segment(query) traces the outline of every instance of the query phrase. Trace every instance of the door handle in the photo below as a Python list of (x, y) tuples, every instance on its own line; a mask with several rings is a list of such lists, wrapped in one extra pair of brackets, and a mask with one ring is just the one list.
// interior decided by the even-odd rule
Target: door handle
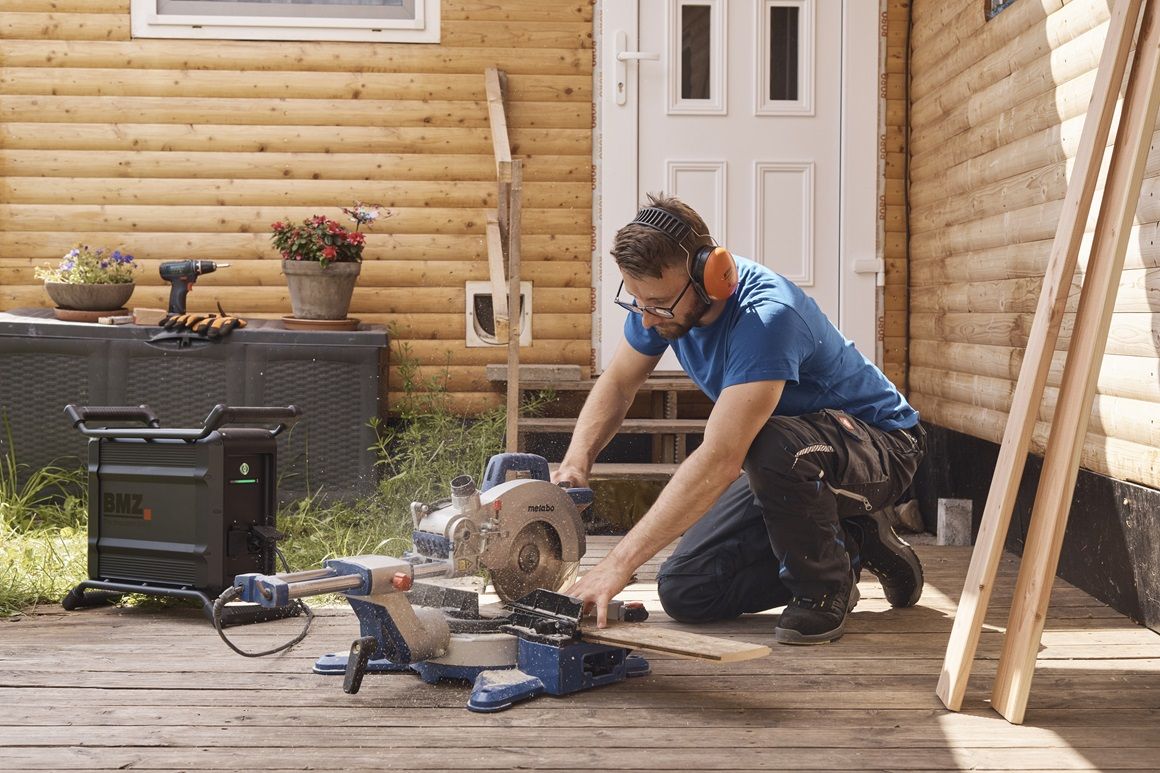
[(614, 75), (614, 100), (616, 105), (621, 106), (627, 104), (627, 75), (629, 62), (656, 61), (660, 60), (660, 53), (653, 52), (629, 51), (628, 34), (625, 30), (616, 30), (614, 34), (615, 41), (612, 68)]
[(657, 61), (661, 58), (658, 52), (626, 52), (619, 52), (616, 57), (618, 61), (642, 60)]

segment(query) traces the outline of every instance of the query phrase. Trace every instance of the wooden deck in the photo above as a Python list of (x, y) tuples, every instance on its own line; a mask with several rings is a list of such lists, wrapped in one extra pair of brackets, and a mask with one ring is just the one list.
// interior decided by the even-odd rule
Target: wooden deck
[[(565, 770), (1158, 770), (1160, 761), (1160, 636), (1133, 624), (1068, 584), (1057, 582), (1025, 726), (1011, 726), (986, 706), (1016, 562), (1007, 559), (963, 713), (945, 712), (933, 691), (969, 556), (966, 549), (923, 547), (928, 586), (918, 608), (891, 611), (872, 577), (861, 583), (863, 597), (840, 643), (802, 648), (773, 645), (774, 614), (764, 614), (696, 630), (774, 646), (769, 658), (726, 666), (653, 656), (653, 675), (563, 698), (540, 698), (497, 714), (472, 714), (463, 708), (468, 692), (462, 684), (427, 685), (412, 675), (368, 676), (359, 695), (345, 695), (337, 678), (312, 675), (309, 665), (320, 653), (346, 649), (358, 628), (346, 609), (323, 610), (309, 639), (288, 655), (249, 660), (229, 652), (195, 610), (100, 609), (67, 613), (55, 610), (0, 626), (0, 770), (447, 770), (542, 769)], [(297, 620), (233, 630), (237, 639), (251, 649), (278, 643), (296, 630)], [(658, 607), (648, 567), (627, 596), (648, 601), (655, 625), (670, 625)], [(590, 544), (590, 560), (608, 551), (608, 538)]]

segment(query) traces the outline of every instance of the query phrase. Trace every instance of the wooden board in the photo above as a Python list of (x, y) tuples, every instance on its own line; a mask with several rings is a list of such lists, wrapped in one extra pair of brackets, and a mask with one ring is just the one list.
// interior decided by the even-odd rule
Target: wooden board
[(738, 662), (765, 657), (771, 653), (770, 647), (673, 629), (660, 628), (644, 624), (610, 622), (606, 629), (582, 628), (582, 637), (585, 641), (717, 662)]

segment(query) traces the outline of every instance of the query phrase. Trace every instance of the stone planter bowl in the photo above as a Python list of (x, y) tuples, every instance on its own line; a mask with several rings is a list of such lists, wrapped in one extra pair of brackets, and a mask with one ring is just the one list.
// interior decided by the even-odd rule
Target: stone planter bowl
[(344, 262), (332, 263), (324, 268), (317, 261), (302, 261), (282, 260), (283, 272), (286, 277), (294, 319), (304, 320), (345, 320), (350, 306), (354, 287), (361, 269), (361, 262)]
[(102, 311), (114, 311), (123, 308), (131, 296), (135, 288), (135, 283), (103, 284), (77, 284), (54, 282), (45, 282), (44, 286), (49, 296), (58, 308), (77, 310)]

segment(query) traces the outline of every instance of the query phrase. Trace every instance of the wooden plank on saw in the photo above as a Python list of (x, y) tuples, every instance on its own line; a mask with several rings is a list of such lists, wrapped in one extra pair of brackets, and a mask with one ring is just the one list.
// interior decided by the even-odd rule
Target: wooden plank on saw
[(961, 707), (1023, 470), (1057, 339), (1116, 104), (1136, 26), (1141, 0), (1122, 0), (1112, 9), (1108, 32), (1069, 185), (1051, 251), (1035, 316), (1027, 343), (981, 525), (955, 618), (936, 692), (948, 709), (957, 710)]
[(1012, 723), (1022, 723), (1026, 707), (1067, 519), (1078, 473), (1078, 467), (1125, 256), (1160, 102), (1160, 0), (1146, 2), (1122, 113), (1071, 340), (1059, 398), (1049, 439), (992, 696), (992, 706)]
[(619, 623), (611, 621), (606, 629), (584, 628), (581, 634), (585, 641), (718, 662), (736, 662), (764, 657), (771, 652), (770, 647), (683, 631), (636, 623)]

